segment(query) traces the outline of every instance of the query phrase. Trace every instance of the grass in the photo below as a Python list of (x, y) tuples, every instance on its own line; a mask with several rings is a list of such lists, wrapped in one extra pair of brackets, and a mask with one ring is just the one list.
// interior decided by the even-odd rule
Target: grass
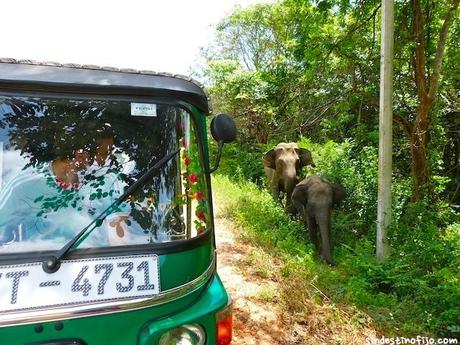
[(262, 287), (257, 293), (255, 297), (260, 300), (264, 302), (270, 302), (272, 303), (276, 301), (277, 297), (277, 292), (274, 288), (270, 287)]
[(253, 273), (261, 278), (265, 278), (274, 279), (274, 274), (273, 267), (271, 264), (271, 258), (269, 254), (262, 250), (252, 250), (248, 255), (245, 261), (247, 265), (253, 268)]
[[(367, 236), (343, 236), (352, 221), (340, 212), (335, 212), (333, 217), (334, 257), (339, 264), (333, 268), (320, 261), (308, 240), (302, 224), (289, 218), (279, 206), (275, 204), (265, 190), (250, 182), (235, 181), (223, 176), (214, 176), (213, 184), (217, 202), (225, 202), (226, 211), (239, 227), (239, 236), (259, 248), (247, 256), (247, 262), (260, 277), (269, 277), (280, 281), (281, 291), (277, 292), (277, 301), (299, 322), (305, 321), (311, 327), (341, 327), (342, 332), (336, 329), (333, 333), (339, 336), (337, 343), (347, 344), (350, 340), (344, 333), (356, 334), (372, 328), (387, 336), (432, 336), (439, 335), (456, 337), (459, 325), (455, 325), (455, 320), (460, 320), (458, 312), (458, 282), (452, 264), (446, 264), (446, 269), (434, 270), (432, 279), (419, 269), (417, 260), (426, 265), (432, 260), (429, 255), (425, 258), (423, 253), (417, 257), (407, 256), (402, 261), (399, 257), (383, 265), (375, 261), (373, 244)], [(270, 291), (264, 291), (259, 298), (273, 298)], [(281, 262), (271, 267), (274, 262), (267, 259), (272, 256)], [(450, 232), (456, 239), (458, 228)], [(413, 249), (402, 246), (398, 251)], [(410, 235), (417, 242), (416, 236)], [(439, 279), (440, 274), (446, 277)]]
[[(375, 332), (372, 328), (371, 319), (355, 308), (335, 302), (315, 285), (318, 278), (310, 268), (317, 263), (312, 247), (305, 240), (302, 226), (297, 222), (293, 222), (287, 219), (286, 229), (291, 235), (278, 231), (280, 225), (270, 227), (271, 219), (259, 218), (263, 226), (269, 228), (265, 234), (260, 232), (258, 227), (252, 225), (260, 212), (267, 212), (273, 217), (284, 217), (284, 212), (280, 209), (272, 209), (271, 197), (258, 189), (255, 185), (250, 185), (241, 186), (223, 176), (214, 176), (213, 184), (216, 204), (225, 203), (225, 211), (235, 224), (239, 225), (236, 229), (237, 235), (243, 242), (251, 244), (254, 249), (249, 252), (244, 261), (246, 270), (250, 271), (252, 275), (276, 282), (276, 284), (264, 286), (257, 290), (254, 297), (261, 302), (276, 303), (284, 312), (285, 317), (300, 325), (305, 332), (304, 339), (307, 343), (330, 343), (332, 338), (334, 344), (363, 344), (366, 336), (376, 336)], [(245, 214), (239, 213), (242, 200), (244, 204)], [(256, 205), (258, 197), (264, 201)], [(277, 237), (276, 242), (268, 234)], [(254, 207), (259, 208), (259, 212), (255, 211)], [(267, 208), (262, 208), (265, 202)], [(279, 286), (278, 290), (273, 286)]]

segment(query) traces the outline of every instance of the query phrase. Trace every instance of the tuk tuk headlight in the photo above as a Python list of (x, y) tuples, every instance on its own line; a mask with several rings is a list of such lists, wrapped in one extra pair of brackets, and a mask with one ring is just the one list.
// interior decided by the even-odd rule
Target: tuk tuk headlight
[(187, 324), (168, 331), (162, 335), (159, 341), (159, 345), (204, 345), (206, 336), (204, 331), (202, 327), (197, 324)]

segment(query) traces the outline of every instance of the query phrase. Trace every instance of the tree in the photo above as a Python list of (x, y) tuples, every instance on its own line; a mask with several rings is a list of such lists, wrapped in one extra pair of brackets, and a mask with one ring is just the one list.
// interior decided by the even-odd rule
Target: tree
[(424, 195), (423, 187), (425, 187), (429, 181), (430, 175), (427, 153), (427, 148), (429, 141), (429, 130), (431, 118), (431, 111), (437, 96), (438, 88), (441, 75), (442, 64), (448, 36), (449, 28), (455, 16), (460, 0), (454, 0), (449, 4), (447, 9), (440, 19), (443, 22), (438, 35), (435, 51), (436, 51), (434, 59), (430, 59), (429, 52), (427, 51), (433, 28), (426, 24), (426, 20), (429, 15), (428, 11), (423, 13), (420, 0), (412, 0), (411, 2), (413, 13), (413, 27), (415, 43), (414, 54), (414, 76), (417, 93), (417, 97), (418, 103), (416, 109), (416, 118), (411, 122), (403, 122), (410, 139), (412, 160), (413, 188), (413, 200), (420, 200)]
[[(211, 94), (218, 106), (225, 104), (224, 110), (233, 111), (244, 125), (244, 135), (241, 139), (256, 142), (295, 140), (300, 136), (306, 136), (320, 142), (326, 138), (341, 141), (350, 137), (364, 145), (377, 145), (376, 135), (378, 128), (379, 15), (380, 1), (285, 0), (271, 4), (258, 5), (238, 10), (223, 21), (217, 28), (219, 39), (206, 57), (211, 71), (218, 65), (220, 72), (225, 61), (232, 61), (237, 67), (226, 71), (226, 77), (211, 80)], [(443, 139), (430, 140), (433, 135), (445, 138), (448, 131), (441, 118), (449, 113), (458, 112), (458, 102), (446, 101), (457, 97), (460, 56), (458, 46), (449, 36), (449, 31), (460, 32), (460, 25), (456, 17), (459, 0), (402, 0), (395, 3), (394, 119), (401, 127), (395, 127), (395, 158), (396, 172), (412, 178), (413, 191), (412, 200), (420, 200), (436, 187), (430, 176), (442, 172), (437, 162), (443, 151)], [(456, 189), (455, 183), (449, 187)]]

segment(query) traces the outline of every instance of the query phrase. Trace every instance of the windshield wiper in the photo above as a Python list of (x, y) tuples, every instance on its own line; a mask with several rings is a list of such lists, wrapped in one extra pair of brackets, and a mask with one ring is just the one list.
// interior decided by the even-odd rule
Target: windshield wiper
[(126, 190), (121, 196), (112, 203), (92, 221), (63, 246), (56, 255), (44, 260), (42, 266), (44, 271), (48, 273), (54, 273), (59, 269), (61, 261), (75, 244), (92, 226), (99, 227), (107, 216), (110, 215), (113, 207), (118, 206), (130, 195), (140, 187), (143, 186), (153, 173), (156, 170), (165, 164), (181, 151), (178, 149), (169, 154), (165, 155), (146, 172), (135, 182), (130, 186)]

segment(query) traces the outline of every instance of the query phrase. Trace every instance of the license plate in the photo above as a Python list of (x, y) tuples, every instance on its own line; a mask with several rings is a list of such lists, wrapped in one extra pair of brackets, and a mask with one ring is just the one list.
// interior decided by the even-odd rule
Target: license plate
[(57, 272), (51, 274), (44, 272), (41, 262), (16, 265), (0, 266), (0, 312), (40, 309), (53, 307), (66, 306), (107, 301), (114, 301), (137, 298), (151, 297), (160, 293), (159, 266), (159, 260), (157, 255), (137, 255), (131, 256), (97, 258), (62, 261), (61, 266)]

